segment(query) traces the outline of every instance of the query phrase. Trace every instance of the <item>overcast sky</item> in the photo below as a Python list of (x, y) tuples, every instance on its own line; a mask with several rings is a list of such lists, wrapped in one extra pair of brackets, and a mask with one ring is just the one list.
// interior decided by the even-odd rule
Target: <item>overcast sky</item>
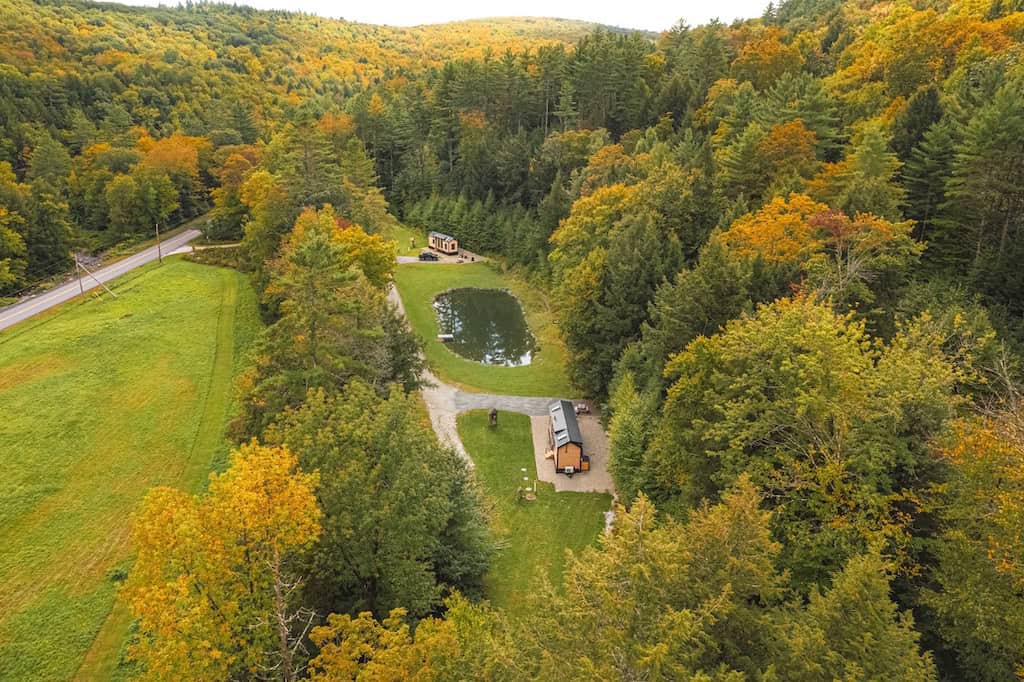
[[(280, 9), (299, 10), (330, 17), (338, 17), (361, 22), (407, 26), (474, 18), (509, 16), (538, 16), (577, 19), (624, 27), (660, 31), (669, 29), (682, 17), (692, 26), (716, 17), (727, 23), (733, 19), (760, 16), (768, 0), (684, 0), (677, 2), (662, 0), (366, 0), (347, 3), (328, 0), (249, 0), (239, 3), (262, 9)], [(129, 4), (176, 5), (178, 0), (121, 0)]]

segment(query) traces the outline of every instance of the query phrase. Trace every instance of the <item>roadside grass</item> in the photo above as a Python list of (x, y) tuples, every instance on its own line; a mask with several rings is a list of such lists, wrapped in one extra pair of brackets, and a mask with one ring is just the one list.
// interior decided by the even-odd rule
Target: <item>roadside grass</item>
[(42, 318), (0, 332), (0, 509), (0, 647), (0, 679), (27, 680), (108, 679), (119, 676), (117, 666), (132, 619), (125, 609), (114, 606), (117, 583), (130, 565), (129, 527), (131, 514), (147, 490), (155, 485), (171, 485), (195, 492), (202, 488), (212, 467), (223, 467), (228, 448), (223, 429), (232, 408), (232, 382), (245, 348), (259, 326), (255, 295), (245, 277), (236, 271), (197, 265), (174, 258), (142, 268), (115, 282), (116, 300), (106, 295), (68, 303)]
[(515, 500), (515, 491), (527, 475), (531, 486), (536, 474), (529, 416), (506, 412), (499, 413), (497, 428), (491, 429), (486, 411), (463, 412), (458, 418), (458, 428), (461, 440), (475, 463), (475, 472), (491, 506), (492, 527), (500, 548), (485, 579), (486, 594), (495, 606), (502, 608), (513, 618), (527, 614), (526, 598), (533, 590), (540, 575), (545, 575), (555, 587), (561, 588), (567, 548), (577, 553), (595, 542), (604, 525), (603, 513), (611, 507), (611, 496), (605, 493), (555, 492), (553, 484), (537, 482), (537, 499), (531, 502)]
[[(565, 371), (566, 355), (545, 292), (510, 274), (501, 274), (493, 264), (480, 262), (457, 264), (419, 263), (400, 264), (396, 269), (395, 283), (411, 326), (424, 340), (424, 352), (429, 365), (441, 380), (467, 390), (526, 396), (571, 397), (573, 393)], [(464, 287), (508, 289), (519, 299), (540, 350), (534, 354), (532, 364), (519, 367), (505, 367), (489, 366), (460, 357), (438, 340), (439, 326), (432, 304), (435, 296), (448, 289)]]
[[(396, 222), (390, 227), (386, 228), (382, 231), (382, 235), (397, 242), (398, 246), (397, 255), (406, 256), (417, 256), (426, 246), (426, 234), (409, 226)], [(410, 247), (410, 239), (413, 239), (415, 246)]]

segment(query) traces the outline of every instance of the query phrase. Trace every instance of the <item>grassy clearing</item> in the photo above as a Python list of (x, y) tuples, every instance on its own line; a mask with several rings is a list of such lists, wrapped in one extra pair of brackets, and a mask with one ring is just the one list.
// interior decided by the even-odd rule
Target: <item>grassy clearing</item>
[(116, 579), (127, 568), (130, 555), (128, 528), (130, 515), (148, 488), (165, 484), (198, 491), (212, 466), (222, 466), (227, 450), (222, 429), (231, 410), (231, 384), (243, 350), (259, 325), (254, 293), (241, 273), (169, 259), (163, 267), (148, 266), (116, 283), (117, 300), (104, 297), (66, 304), (58, 312), (0, 333), (0, 454), (0, 608), (0, 679), (111, 679), (131, 620), (126, 612), (114, 608)]
[[(392, 226), (384, 229), (382, 233), (384, 236), (396, 241), (398, 245), (397, 255), (414, 256), (419, 254), (426, 246), (426, 237), (425, 233), (400, 223), (396, 223)], [(410, 247), (410, 239), (414, 241), (414, 246)]]
[[(511, 275), (501, 273), (490, 263), (458, 264), (416, 263), (399, 265), (396, 269), (395, 281), (412, 328), (424, 339), (426, 360), (441, 379), (464, 389), (515, 395), (564, 397), (573, 395), (565, 370), (565, 350), (554, 322), (554, 315), (544, 292)], [(529, 325), (540, 347), (531, 364), (523, 367), (500, 367), (488, 366), (460, 357), (437, 340), (438, 322), (432, 304), (434, 296), (448, 289), (462, 287), (509, 289), (521, 301)]]
[(530, 593), (539, 575), (544, 574), (554, 585), (560, 585), (565, 565), (565, 549), (578, 552), (595, 541), (604, 525), (603, 513), (610, 508), (611, 496), (604, 493), (555, 492), (553, 484), (538, 482), (537, 501), (515, 501), (515, 492), (524, 475), (520, 468), (526, 467), (531, 484), (536, 474), (529, 416), (504, 412), (499, 415), (498, 426), (492, 430), (485, 411), (471, 411), (458, 416), (459, 435), (476, 465), (476, 474), (493, 506), (492, 524), (501, 548), (486, 579), (486, 591), (492, 602), (514, 616), (524, 613), (526, 596)]

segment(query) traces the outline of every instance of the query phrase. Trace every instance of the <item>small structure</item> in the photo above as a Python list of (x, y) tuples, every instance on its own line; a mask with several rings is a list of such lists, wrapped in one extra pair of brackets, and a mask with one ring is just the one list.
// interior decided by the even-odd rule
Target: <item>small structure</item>
[(573, 404), (566, 400), (558, 400), (549, 405), (550, 421), (548, 437), (548, 445), (553, 454), (554, 467), (556, 472), (566, 474), (570, 476), (579, 471), (589, 471), (590, 458), (583, 452), (583, 441)]
[(437, 232), (431, 231), (428, 236), (428, 243), (429, 247), (445, 254), (452, 255), (457, 254), (459, 250), (458, 240), (449, 235)]

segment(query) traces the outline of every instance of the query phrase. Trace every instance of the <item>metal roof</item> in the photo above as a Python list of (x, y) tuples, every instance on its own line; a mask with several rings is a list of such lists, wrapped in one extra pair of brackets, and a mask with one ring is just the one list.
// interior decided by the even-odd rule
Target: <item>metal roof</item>
[(555, 436), (556, 446), (560, 447), (569, 443), (583, 444), (582, 438), (574, 408), (571, 402), (567, 400), (559, 400), (548, 405), (552, 421), (552, 429)]
[(431, 236), (435, 236), (447, 240), (454, 240), (455, 238), (449, 235), (434, 231), (432, 231), (428, 234)]

